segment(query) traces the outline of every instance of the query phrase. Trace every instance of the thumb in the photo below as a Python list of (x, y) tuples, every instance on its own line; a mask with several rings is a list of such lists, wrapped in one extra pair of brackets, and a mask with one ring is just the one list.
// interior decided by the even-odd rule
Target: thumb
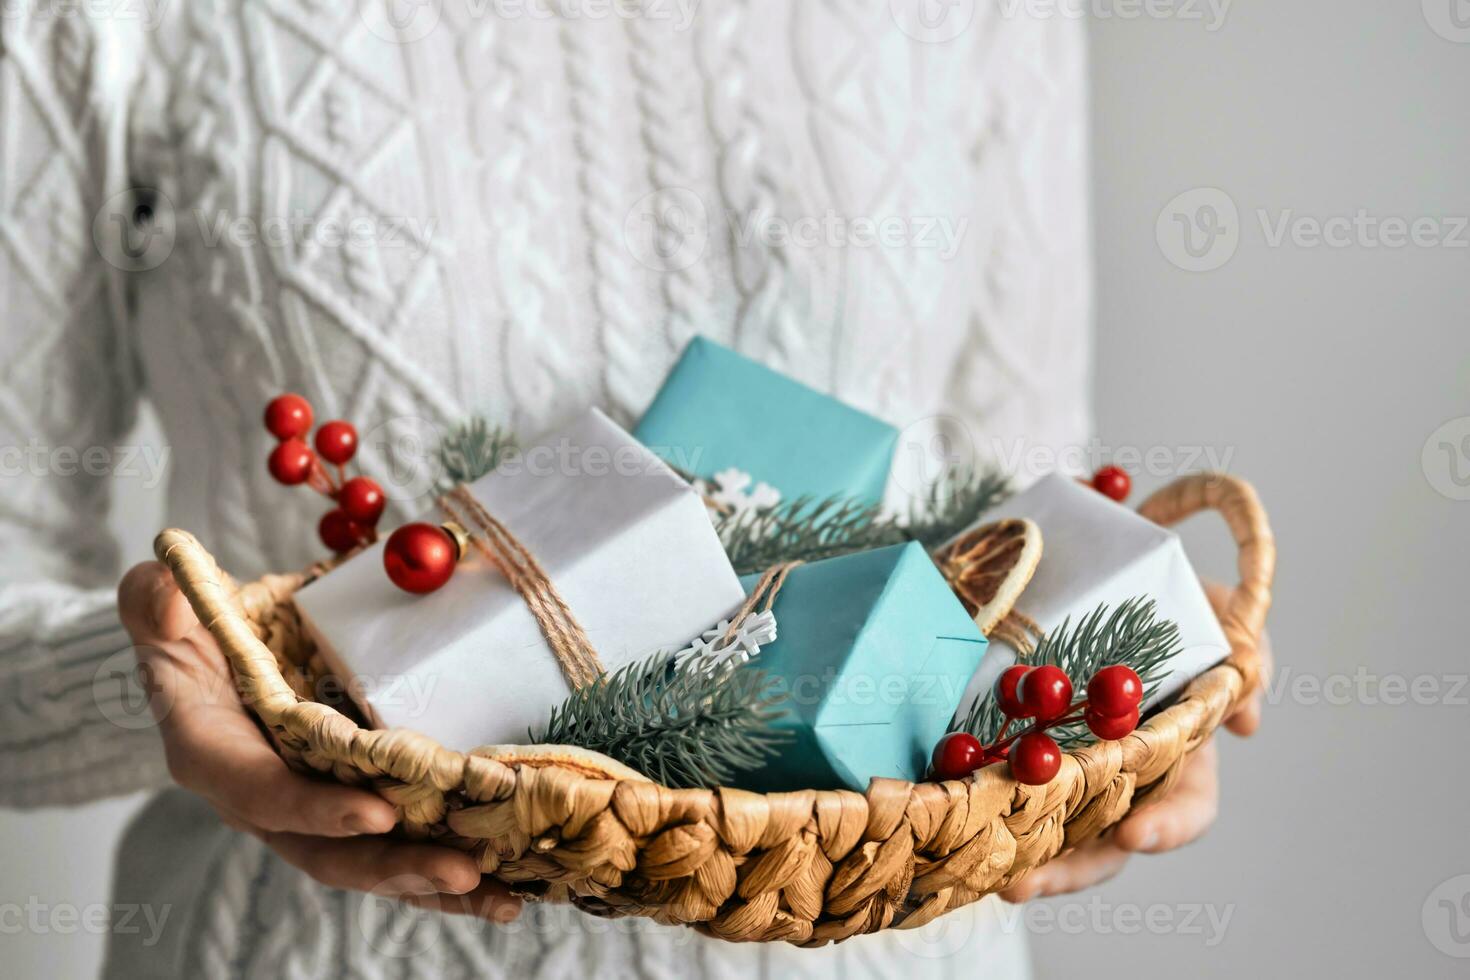
[(119, 613), (123, 624), (137, 643), (161, 643), (177, 641), (199, 624), (188, 602), (178, 588), (169, 569), (158, 561), (139, 563), (125, 574), (118, 588)]

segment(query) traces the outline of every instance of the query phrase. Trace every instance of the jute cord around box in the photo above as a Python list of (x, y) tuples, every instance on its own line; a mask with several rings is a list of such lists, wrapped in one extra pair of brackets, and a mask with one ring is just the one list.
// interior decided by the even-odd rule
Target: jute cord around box
[(584, 629), (545, 571), (532, 553), (463, 486), (459, 485), (438, 500), (441, 508), (452, 520), (469, 529), (470, 543), (499, 570), (524, 601), (540, 627), (565, 676), (574, 689), (581, 689), (605, 675), (605, 669)]
[(731, 619), (723, 639), (725, 643), (730, 642), (747, 619), (758, 611), (770, 612), (791, 571), (802, 565), (804, 561), (796, 560), (775, 565), (765, 571), (741, 607)]

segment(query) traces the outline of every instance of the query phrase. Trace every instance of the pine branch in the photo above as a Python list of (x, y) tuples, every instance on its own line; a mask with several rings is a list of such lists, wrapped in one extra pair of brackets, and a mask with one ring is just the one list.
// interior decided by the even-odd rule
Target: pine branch
[(767, 676), (758, 670), (703, 656), (690, 657), (676, 665), (674, 652), (662, 652), (642, 661), (631, 663), (575, 693), (553, 712), (545, 732), (531, 740), (547, 744), (572, 744), (603, 753), (672, 788), (714, 787), (728, 783), (737, 772), (754, 769), (777, 754), (777, 746), (787, 739), (771, 724), (779, 715)]
[[(1137, 597), (1124, 601), (1112, 613), (1104, 603), (1072, 626), (1069, 618), (1039, 643), (1033, 655), (1024, 661), (1030, 665), (1053, 664), (1062, 668), (1076, 685), (1084, 685), (1102, 667), (1121, 663), (1134, 669), (1143, 683), (1145, 702), (1155, 694), (1165, 675), (1168, 662), (1182, 650), (1178, 626), (1173, 621), (1159, 618), (1153, 598)], [(978, 698), (963, 717), (951, 725), (951, 730), (968, 731), (986, 745), (996, 742), (1005, 720), (991, 691)], [(1050, 733), (1063, 748), (1072, 748), (1094, 740), (1084, 723), (1054, 728)]]
[(912, 513), (905, 529), (909, 538), (919, 541), (931, 550), (936, 549), (972, 526), (988, 511), (1011, 495), (1012, 489), (1009, 478), (998, 470), (952, 470), (946, 478), (932, 486), (923, 504)]
[(996, 471), (956, 471), (932, 487), (925, 500), (904, 517), (884, 516), (881, 507), (833, 497), (819, 502), (805, 497), (766, 510), (726, 516), (717, 521), (717, 530), (739, 575), (758, 572), (784, 561), (814, 561), (915, 540), (932, 549), (958, 534), (1011, 493), (1008, 479)]
[(517, 449), (514, 437), (499, 427), (491, 428), (483, 416), (474, 416), (458, 424), (441, 442), (438, 453), (443, 472), (442, 488), (447, 489), (459, 484), (471, 483), (497, 468), (508, 453)]

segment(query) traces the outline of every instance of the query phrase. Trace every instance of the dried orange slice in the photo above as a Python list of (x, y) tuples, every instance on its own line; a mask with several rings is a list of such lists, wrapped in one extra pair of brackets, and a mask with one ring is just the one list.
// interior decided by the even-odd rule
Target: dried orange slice
[(1013, 608), (1034, 574), (1042, 553), (1042, 538), (1040, 530), (1033, 522), (1023, 519), (1005, 519), (977, 527), (959, 536), (936, 553), (935, 560), (953, 589), (984, 634), (988, 636), (995, 627)]

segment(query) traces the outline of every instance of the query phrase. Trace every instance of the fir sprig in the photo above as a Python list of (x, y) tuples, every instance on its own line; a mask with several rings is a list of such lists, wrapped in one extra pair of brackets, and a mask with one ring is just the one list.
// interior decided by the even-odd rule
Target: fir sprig
[[(1173, 621), (1159, 618), (1155, 601), (1144, 596), (1126, 600), (1111, 612), (1104, 603), (1080, 619), (1074, 629), (1069, 618), (1039, 642), (1033, 654), (1023, 661), (1029, 665), (1053, 664), (1063, 669), (1080, 688), (1102, 667), (1120, 663), (1131, 667), (1142, 680), (1145, 703), (1157, 690), (1169, 661), (1181, 651), (1179, 628)], [(967, 713), (951, 724), (951, 730), (967, 731), (988, 746), (996, 741), (1006, 721), (991, 691), (978, 697)], [(1093, 738), (1084, 723), (1055, 728), (1049, 732), (1064, 749), (1084, 744)]]
[(740, 575), (758, 572), (781, 562), (800, 560), (809, 562), (916, 540), (932, 550), (962, 531), (1011, 493), (1009, 479), (994, 470), (958, 470), (934, 485), (924, 499), (905, 516), (887, 516), (880, 507), (837, 498), (818, 501), (804, 497), (764, 510), (732, 514), (718, 519), (717, 528), (729, 558)]
[(769, 678), (759, 670), (706, 656), (691, 656), (677, 664), (675, 652), (664, 652), (630, 664), (579, 690), (553, 711), (546, 731), (531, 738), (545, 744), (573, 744), (605, 754), (672, 788), (714, 787), (727, 783), (738, 772), (754, 769), (776, 754), (785, 737), (772, 723), (783, 712), (776, 708)]
[(491, 427), (483, 416), (475, 416), (457, 425), (441, 442), (438, 453), (443, 473), (443, 488), (447, 489), (459, 484), (471, 483), (496, 469), (509, 453), (516, 449), (516, 443), (512, 435), (498, 427)]

